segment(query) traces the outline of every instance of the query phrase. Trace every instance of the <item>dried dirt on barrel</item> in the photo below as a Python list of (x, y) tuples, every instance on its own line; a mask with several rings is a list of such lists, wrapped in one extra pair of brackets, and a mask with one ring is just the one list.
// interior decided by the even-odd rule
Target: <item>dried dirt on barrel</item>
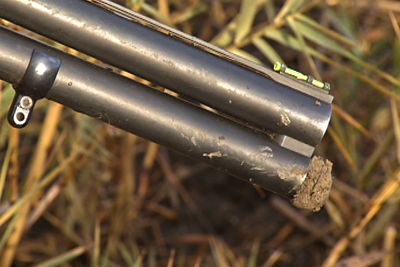
[(307, 171), (307, 177), (301, 187), (292, 200), (292, 204), (300, 208), (309, 209), (315, 211), (319, 211), (320, 209), (328, 199), (332, 184), (332, 177), (331, 173), (332, 169), (332, 163), (328, 160), (324, 161), (321, 157), (314, 156), (312, 160), (310, 165)]

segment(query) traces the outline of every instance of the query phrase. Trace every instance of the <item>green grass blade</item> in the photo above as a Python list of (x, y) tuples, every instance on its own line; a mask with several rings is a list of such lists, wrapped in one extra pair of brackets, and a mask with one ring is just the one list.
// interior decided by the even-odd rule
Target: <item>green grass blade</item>
[(323, 26), (314, 20), (309, 17), (302, 14), (298, 14), (300, 15), (296, 16), (296, 20), (300, 22), (305, 25), (307, 25), (312, 28), (316, 31), (323, 35), (327, 36), (333, 39), (350, 47), (353, 47), (358, 49), (361, 50), (360, 44), (357, 43), (352, 39), (340, 34), (339, 33), (328, 28)]
[(278, 14), (275, 19), (275, 23), (277, 24), (287, 16), (294, 12), (295, 12), (303, 5), (304, 1), (305, 0), (287, 0), (282, 8)]
[(228, 51), (244, 58), (260, 65), (264, 65), (258, 58), (247, 52), (243, 50), (232, 47)]
[(385, 79), (389, 82), (396, 86), (400, 86), (400, 81), (391, 75), (381, 70), (373, 65), (366, 62), (356, 56), (341, 46), (325, 34), (299, 21), (294, 21), (291, 25), (294, 23), (297, 30), (308, 39), (314, 42), (319, 45), (337, 53), (349, 59), (358, 64), (363, 68), (371, 71), (377, 74)]
[(14, 91), (12, 87), (12, 85), (7, 83), (5, 86), (3, 83), (3, 90), (1, 93), (1, 109), (0, 118), (2, 118), (7, 114), (9, 107), (10, 103), (11, 103), (14, 96)]
[(240, 16), (236, 16), (233, 20), (218, 33), (210, 42), (210, 43), (219, 47), (224, 48), (231, 44), (235, 35), (239, 17)]
[(359, 173), (358, 169), (349, 151), (347, 146), (343, 142), (332, 127), (329, 127), (327, 132), (331, 137), (342, 154), (344, 158), (348, 164), (351, 169), (352, 170), (356, 173)]
[(310, 54), (310, 52), (304, 39), (302, 29), (298, 27), (298, 23), (294, 20), (289, 18), (288, 22), (293, 31), (298, 39), (301, 46), (301, 50), (304, 54), (312, 70), (312, 72), (314, 76), (317, 80), (321, 80), (321, 76), (318, 71), (316, 66)]
[(100, 222), (97, 220), (96, 220), (94, 232), (94, 242), (93, 253), (91, 263), (91, 267), (99, 267), (100, 250), (100, 237), (101, 239), (100, 232)]
[(0, 216), (0, 226), (4, 224), (8, 219), (20, 210), (23, 205), (27, 203), (37, 192), (45, 187), (49, 184), (63, 171), (67, 168), (72, 161), (76, 159), (77, 153), (73, 153), (65, 160), (59, 165), (52, 170), (48, 175), (46, 175), (40, 183), (29, 191), (28, 193), (24, 195), (12, 206), (5, 212)]
[(172, 22), (175, 24), (178, 24), (189, 20), (199, 15), (208, 11), (208, 5), (203, 2), (198, 2), (194, 4), (185, 9), (185, 10), (173, 18)]
[(109, 246), (107, 246), (106, 250), (103, 257), (102, 256), (102, 260), (101, 267), (108, 267), (109, 265), (110, 260), (109, 259), (110, 255), (109, 257), (110, 251)]
[(7, 226), (6, 230), (2, 232), (2, 235), (0, 243), (0, 255), (4, 254), (2, 253), (5, 245), (8, 240), (9, 236), (13, 233), (15, 225), (18, 219), (18, 216), (14, 216), (11, 220)]
[(284, 61), (270, 44), (262, 38), (260, 38), (262, 37), (252, 40), (252, 44), (257, 47), (267, 59), (273, 64), (276, 62), (279, 62), (284, 63)]
[(380, 216), (371, 224), (370, 229), (367, 234), (365, 240), (365, 244), (369, 245), (373, 244), (376, 240), (380, 238), (387, 227), (398, 213), (399, 209), (399, 207), (398, 202), (396, 203), (389, 203), (383, 207), (382, 211), (380, 212)]
[(257, 13), (257, 4), (258, 0), (243, 0), (242, 2), (241, 9), (239, 14), (238, 25), (236, 31), (236, 33), (234, 43), (236, 44), (242, 41), (245, 36), (249, 33), (252, 27), (256, 13)]
[[(366, 83), (383, 94), (389, 97), (393, 98), (400, 103), (400, 96), (390, 91), (384, 86), (380, 83), (376, 82), (369, 77), (351, 69), (339, 63), (320, 53), (314, 49), (310, 47), (308, 47), (309, 52), (312, 56), (317, 58), (339, 69), (344, 71), (349, 74)], [(298, 40), (291, 35), (282, 30), (274, 29), (270, 29), (265, 32), (265, 36), (282, 44), (297, 51), (301, 51), (301, 46)]]
[(383, 153), (387, 153), (388, 148), (393, 145), (394, 136), (394, 132), (391, 131), (385, 136), (383, 141), (381, 141), (379, 145), (375, 150), (369, 157), (364, 165), (360, 174), (360, 181), (362, 181), (369, 175), (373, 168), (382, 157)]
[(128, 249), (124, 244), (120, 243), (118, 247), (121, 255), (128, 267), (129, 266), (134, 266), (135, 262), (134, 258), (133, 257)]
[(298, 39), (297, 39), (283, 30), (274, 28), (270, 28), (263, 33), (266, 37), (278, 42), (287, 47), (298, 51), (301, 51), (301, 45)]
[(326, 7), (327, 6), (323, 6), (322, 10), (324, 14), (331, 24), (336, 31), (339, 32), (348, 38), (354, 41), (357, 40), (357, 32), (355, 29), (354, 20), (354, 16), (350, 14), (349, 10), (348, 9), (340, 8), (335, 12), (331, 9)]
[(142, 6), (145, 1), (146, 0), (127, 0), (126, 2), (126, 6), (136, 12), (139, 12), (141, 10)]
[(257, 265), (257, 260), (259, 252), (260, 244), (260, 240), (256, 240), (253, 245), (251, 250), (251, 254), (249, 258), (247, 263), (247, 267), (256, 267)]
[[(317, 29), (305, 24), (301, 21), (296, 20), (291, 23), (291, 26), (295, 24), (296, 29), (304, 36), (308, 39), (321, 46), (337, 53), (344, 56), (349, 58), (354, 57), (348, 50), (342, 47), (336, 42), (329, 37), (326, 33), (321, 30), (322, 26)], [(298, 16), (304, 20), (305, 16)]]
[(136, 260), (134, 265), (132, 266), (135, 267), (139, 267), (144, 266), (142, 264), (143, 260), (141, 256), (139, 256)]
[(274, 1), (268, 0), (265, 3), (265, 12), (267, 16), (268, 20), (269, 23), (272, 24), (275, 17), (276, 17)]
[(87, 251), (87, 247), (85, 247), (81, 246), (64, 253), (54, 258), (48, 260), (39, 264), (34, 266), (35, 267), (54, 267), (59, 266), (73, 259), (78, 257)]
[(147, 13), (152, 17), (162, 23), (168, 25), (166, 26), (175, 27), (174, 23), (168, 18), (161, 14), (157, 9), (150, 5), (144, 2), (144, 3), (141, 4), (141, 9)]
[(12, 146), (9, 146), (6, 153), (4, 160), (3, 158), (3, 163), (1, 168), (0, 177), (0, 202), (1, 200), (4, 188), (4, 186), (8, 169), (11, 156), (12, 150)]

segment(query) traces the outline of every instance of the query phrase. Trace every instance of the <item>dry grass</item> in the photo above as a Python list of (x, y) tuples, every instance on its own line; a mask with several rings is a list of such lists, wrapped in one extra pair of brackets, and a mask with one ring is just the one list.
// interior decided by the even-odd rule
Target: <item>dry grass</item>
[[(127, 6), (249, 59), (268, 66), (278, 60), (330, 83), (335, 100), (332, 121), (326, 136), (316, 151), (333, 162), (335, 179), (330, 200), (321, 212), (313, 214), (292, 208), (288, 202), (243, 182), (185, 158), (163, 148), (45, 100), (38, 103), (30, 125), (22, 130), (11, 129), (4, 118), (13, 94), (10, 84), (0, 83), (1, 134), (0, 139), (0, 266), (196, 266), (325, 266), (379, 266), (383, 267), (400, 266), (398, 238), (400, 190), (400, 122), (399, 118), (400, 30), (399, 26), (400, 10), (398, 1), (292, 0), (281, 1), (263, 0), (202, 1), (196, 0), (180, 1), (174, 0), (142, 1), (126, 1)], [(2, 25), (24, 31), (2, 20)], [(79, 56), (77, 51), (65, 50)]]

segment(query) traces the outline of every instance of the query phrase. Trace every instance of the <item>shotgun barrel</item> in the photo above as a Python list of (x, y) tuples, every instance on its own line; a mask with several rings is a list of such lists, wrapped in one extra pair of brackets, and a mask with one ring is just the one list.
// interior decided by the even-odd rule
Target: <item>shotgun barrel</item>
[[(193, 100), (201, 103), (242, 122), (253, 126), (263, 131), (271, 131), (279, 135), (279, 142), (288, 149), (310, 156), (315, 146), (320, 142), (326, 131), (330, 119), (332, 97), (323, 90), (299, 83), (292, 87), (290, 78), (283, 78), (279, 74), (250, 62), (209, 44), (140, 15), (106, 0), (87, 1), (83, 0), (1, 0), (0, 5), (0, 17), (96, 58), (113, 66), (127, 71)], [(296, 145), (285, 146), (286, 137), (290, 137), (291, 144), (296, 140)], [(287, 81), (284, 85), (280, 81)]]
[[(186, 155), (192, 158), (210, 165), (287, 197), (291, 197), (298, 190), (305, 178), (305, 173), (310, 163), (309, 158), (281, 147), (265, 135), (200, 108), (161, 92), (147, 87), (141, 84), (62, 52), (4, 28), (0, 26), (0, 79), (13, 83), (17, 89), (19, 82), (24, 79), (27, 69), (32, 69), (32, 54), (38, 53), (60, 60), (60, 68), (46, 95), (47, 98), (90, 116), (98, 118), (105, 122)], [(42, 61), (38, 61), (33, 67), (36, 70)]]
[[(44, 97), (152, 141), (293, 200), (297, 207), (318, 210), (328, 198), (331, 185), (331, 163), (315, 157), (311, 160), (313, 152), (325, 133), (331, 116), (331, 103), (333, 98), (329, 93), (330, 85), (279, 64), (275, 65), (276, 72), (248, 61), (226, 51), (105, 0), (1, 0), (0, 5), (0, 17), (96, 58), (112, 66), (132, 73), (179, 94), (177, 98), (121, 76), (111, 71), (87, 62), (0, 26), (0, 79), (13, 83), (16, 93), (7, 118), (14, 127), (22, 127), (27, 124), (36, 101)], [(213, 112), (200, 108), (198, 103), (213, 108)]]

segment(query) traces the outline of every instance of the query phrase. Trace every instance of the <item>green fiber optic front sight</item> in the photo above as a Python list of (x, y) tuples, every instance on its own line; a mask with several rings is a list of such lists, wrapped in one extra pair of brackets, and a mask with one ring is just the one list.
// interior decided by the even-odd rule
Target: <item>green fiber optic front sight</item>
[(306, 75), (293, 69), (287, 67), (283, 64), (277, 61), (274, 65), (274, 71), (275, 71), (289, 75), (306, 82), (311, 84), (321, 89), (328, 90), (330, 90), (330, 84), (326, 82), (322, 82), (315, 79), (311, 76), (310, 75)]

